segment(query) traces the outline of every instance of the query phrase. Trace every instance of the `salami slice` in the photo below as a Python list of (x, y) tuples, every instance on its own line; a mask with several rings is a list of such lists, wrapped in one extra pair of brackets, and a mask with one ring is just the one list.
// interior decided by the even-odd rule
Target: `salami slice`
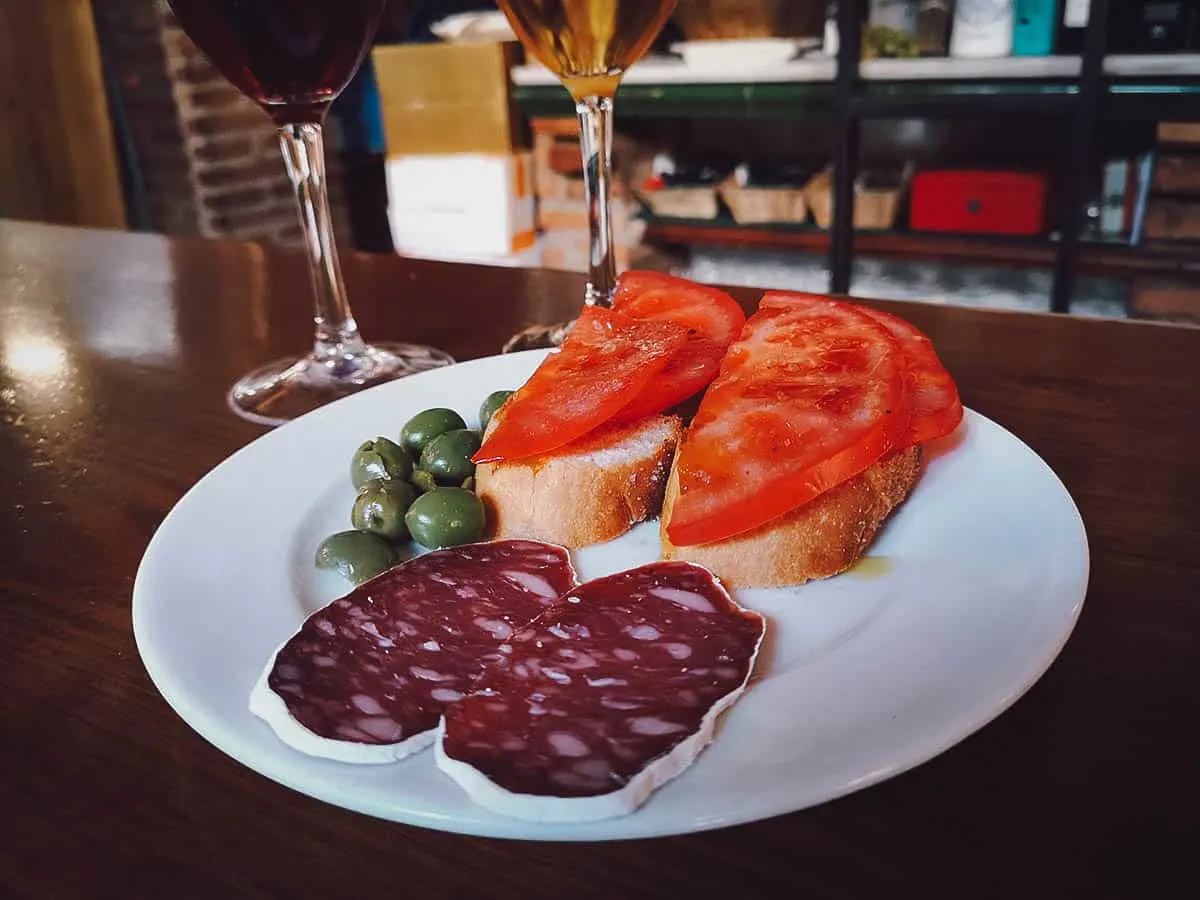
[(905, 447), (931, 441), (953, 432), (963, 418), (963, 410), (955, 382), (943, 366), (929, 338), (909, 322), (888, 313), (866, 307), (860, 308), (890, 331), (900, 343), (907, 362), (912, 400), (912, 418), (901, 444)]
[(498, 648), (577, 583), (565, 549), (534, 541), (508, 540), (449, 548), (419, 556), (380, 575), (310, 616), (299, 630), (275, 653), (252, 692), (249, 709), (269, 724), (281, 740), (303, 753), (347, 762), (384, 763), (401, 759), (431, 744), (443, 707), (465, 695), (488, 662), (500, 657)]
[(476, 802), (496, 812), (530, 820), (552, 822), (587, 821), (627, 814), (641, 805), (655, 789), (684, 771), (712, 739), (716, 720), (745, 690), (766, 627), (762, 617), (737, 606), (709, 571), (688, 562), (659, 562), (592, 581), (576, 588), (503, 646), (504, 661), (490, 666), (471, 694), (446, 708), (435, 750), (438, 767), (451, 776)]

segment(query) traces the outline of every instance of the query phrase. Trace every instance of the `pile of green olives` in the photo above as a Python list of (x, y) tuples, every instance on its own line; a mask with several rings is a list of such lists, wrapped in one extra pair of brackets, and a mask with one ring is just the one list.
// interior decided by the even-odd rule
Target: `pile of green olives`
[(413, 416), (402, 428), (397, 442), (381, 435), (360, 445), (350, 461), (350, 480), (357, 493), (350, 512), (351, 529), (331, 535), (317, 549), (315, 561), (318, 568), (335, 570), (356, 585), (370, 579), (403, 560), (408, 541), (433, 550), (479, 541), (485, 532), (485, 507), (473, 491), (475, 466), (471, 458), (480, 447), (484, 428), (512, 391), (495, 391), (485, 399), (479, 410), (480, 429), (470, 429), (461, 415), (450, 408), (429, 408)]

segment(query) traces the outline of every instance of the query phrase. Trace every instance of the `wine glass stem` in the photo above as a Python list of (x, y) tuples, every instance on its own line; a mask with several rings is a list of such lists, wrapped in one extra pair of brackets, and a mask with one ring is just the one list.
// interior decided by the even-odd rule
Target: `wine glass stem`
[(616, 277), (610, 202), (611, 163), (613, 128), (613, 99), (609, 96), (589, 96), (578, 99), (576, 106), (580, 127), (586, 197), (588, 208), (589, 232), (589, 277), (585, 297), (585, 304), (603, 307), (611, 306)]
[(314, 313), (315, 330), (314, 357), (331, 362), (360, 353), (364, 348), (350, 307), (334, 241), (327, 189), (322, 127), (314, 123), (299, 123), (279, 127), (280, 143), (288, 173), (294, 187), (304, 242), (308, 252), (315, 304)]

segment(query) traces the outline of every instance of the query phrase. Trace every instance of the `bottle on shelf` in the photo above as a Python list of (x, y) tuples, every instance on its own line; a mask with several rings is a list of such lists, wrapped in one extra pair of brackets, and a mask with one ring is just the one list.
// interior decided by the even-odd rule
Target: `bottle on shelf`
[(925, 56), (945, 56), (948, 51), (948, 40), (952, 17), (951, 12), (952, 0), (921, 0), (917, 15), (917, 43), (921, 54)]
[(1053, 52), (1058, 16), (1059, 0), (1015, 0), (1012, 55), (1017, 56), (1048, 56)]
[(949, 52), (952, 57), (975, 59), (1005, 57), (1011, 55), (1013, 46), (1014, 0), (957, 0), (951, 33)]
[(1060, 55), (1077, 55), (1082, 53), (1085, 32), (1090, 13), (1090, 0), (1064, 0), (1062, 11), (1059, 21), (1055, 45), (1056, 53)]
[(823, 37), (822, 53), (827, 56), (834, 57), (838, 56), (839, 40), (840, 36), (838, 27), (837, 16), (838, 5), (836, 0), (829, 0), (826, 4)]
[(1114, 4), (1110, 12), (1109, 51), (1119, 53), (1171, 53), (1194, 49), (1196, 45), (1200, 4), (1197, 0), (1125, 0), (1125, 2)]
[(870, 0), (867, 23), (871, 26), (888, 28), (916, 37), (918, 12), (920, 4), (919, 0)]

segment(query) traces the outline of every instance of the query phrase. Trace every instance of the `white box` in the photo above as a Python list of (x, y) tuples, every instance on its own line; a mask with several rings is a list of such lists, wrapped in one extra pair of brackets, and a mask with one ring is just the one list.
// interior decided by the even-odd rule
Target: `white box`
[(506, 155), (460, 154), (394, 157), (386, 163), (389, 221), (396, 250), (407, 254), (446, 259), (477, 259), (518, 255), (535, 246), (534, 201), (531, 189), (531, 159), (528, 153)]
[(406, 257), (448, 262), (516, 268), (540, 268), (543, 264), (544, 246), (539, 239), (531, 248), (518, 252), (505, 255), (464, 253), (460, 251), (452, 252), (422, 250), (418, 248), (407, 248), (397, 247), (397, 252)]

